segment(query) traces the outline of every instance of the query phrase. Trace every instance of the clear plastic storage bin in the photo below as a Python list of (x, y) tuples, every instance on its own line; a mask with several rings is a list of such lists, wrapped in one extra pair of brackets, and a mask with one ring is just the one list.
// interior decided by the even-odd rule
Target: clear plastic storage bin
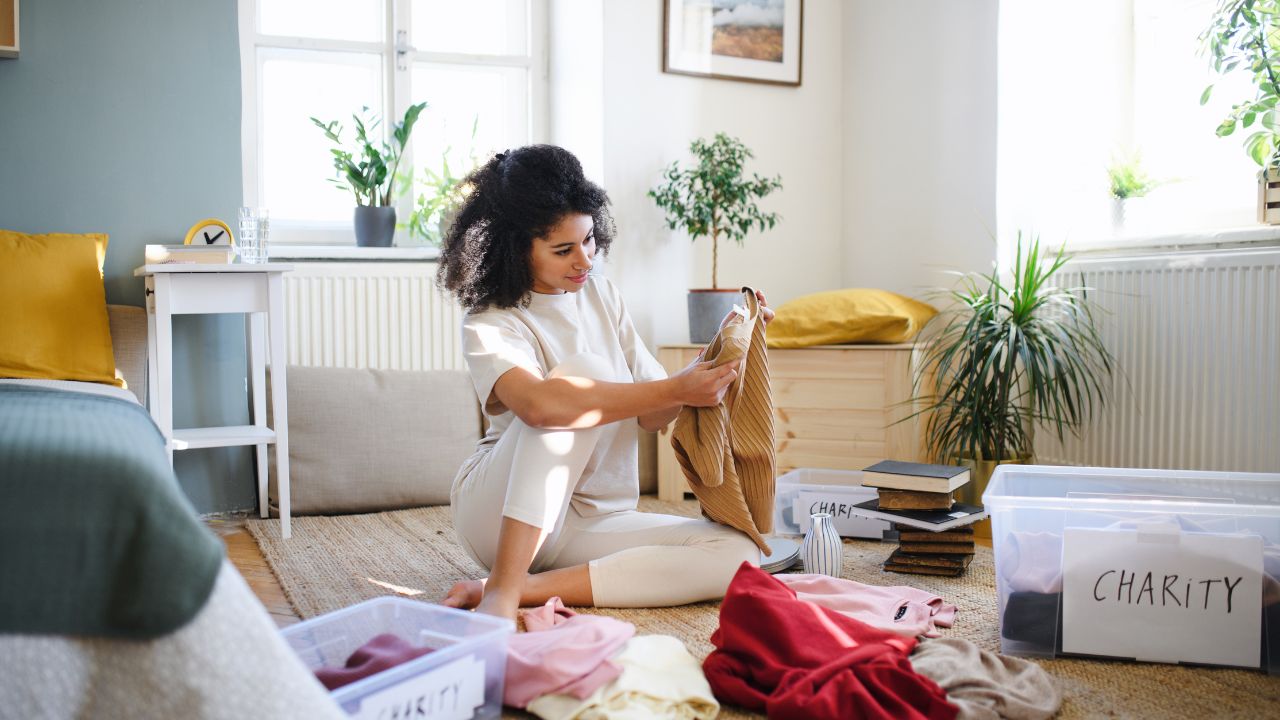
[(880, 540), (891, 527), (887, 521), (859, 517), (848, 512), (850, 506), (877, 498), (877, 489), (861, 486), (862, 471), (801, 468), (785, 473), (777, 478), (775, 497), (774, 534), (803, 535), (809, 515), (796, 512), (796, 501), (802, 493), (811, 493), (822, 498), (822, 507), (804, 508), (813, 512), (829, 512), (833, 516), (837, 529), (842, 536)]
[(1280, 675), (1280, 474), (1003, 465), (995, 470), (982, 501), (991, 517), (999, 605), (1002, 649), (1005, 653), (1042, 656), (1081, 655), (1259, 668)]
[(343, 667), (353, 652), (376, 636), (388, 632), (418, 647), (434, 648), (431, 653), (336, 689), (330, 694), (349, 716), (360, 718), (388, 718), (411, 717), (459, 719), (500, 717), (508, 638), (514, 631), (514, 624), (508, 620), (397, 597), (381, 597), (308, 620), (281, 630), (283, 638), (312, 671), (325, 667)]

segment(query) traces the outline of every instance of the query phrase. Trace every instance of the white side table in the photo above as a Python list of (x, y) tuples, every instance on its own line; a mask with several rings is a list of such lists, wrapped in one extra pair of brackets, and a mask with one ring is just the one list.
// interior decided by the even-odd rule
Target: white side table
[[(148, 327), (148, 393), (150, 413), (164, 435), (171, 464), (174, 450), (255, 445), (260, 517), (268, 517), (268, 445), (275, 443), (283, 538), (291, 537), (290, 508), (284, 297), (282, 275), (294, 266), (283, 263), (255, 264), (150, 264), (136, 268), (133, 275), (144, 278), (147, 298)], [(252, 425), (173, 429), (172, 315), (212, 313), (245, 313), (250, 375)], [(272, 368), (272, 414), (274, 427), (268, 427), (266, 409), (266, 365)], [(264, 328), (269, 336), (269, 346), (264, 339)]]

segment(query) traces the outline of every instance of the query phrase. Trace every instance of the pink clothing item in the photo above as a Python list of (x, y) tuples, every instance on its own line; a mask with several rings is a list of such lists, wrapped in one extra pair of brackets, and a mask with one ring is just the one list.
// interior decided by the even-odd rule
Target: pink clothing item
[(431, 648), (417, 647), (394, 635), (385, 633), (374, 637), (351, 654), (343, 668), (322, 667), (315, 671), (317, 678), (328, 690), (333, 690), (382, 671), (432, 652)]
[(559, 597), (553, 597), (544, 606), (520, 613), (528, 632), (515, 634), (509, 641), (503, 702), (508, 706), (523, 708), (540, 696), (553, 693), (571, 695), (580, 699), (588, 697), (597, 689), (616, 679), (622, 672), (622, 667), (608, 659), (620, 650), (635, 633), (634, 625), (610, 617), (577, 614), (563, 606)]
[(928, 592), (907, 586), (875, 586), (819, 574), (784, 574), (774, 576), (795, 593), (798, 599), (841, 613), (876, 628), (905, 637), (939, 637), (938, 627), (952, 627), (957, 607)]

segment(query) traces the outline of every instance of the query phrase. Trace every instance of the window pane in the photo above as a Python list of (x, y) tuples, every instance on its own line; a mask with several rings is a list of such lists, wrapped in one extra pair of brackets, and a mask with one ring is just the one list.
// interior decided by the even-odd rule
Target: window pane
[(259, 32), (263, 34), (358, 41), (381, 41), (383, 37), (383, 0), (259, 0)]
[(528, 51), (528, 0), (412, 0), (411, 42), (421, 51), (503, 55), (526, 55)]
[(526, 144), (529, 140), (527, 71), (523, 68), (468, 66), (416, 63), (413, 68), (412, 102), (429, 102), (414, 132), (414, 168), (428, 167), (435, 171), (442, 169), (442, 157), (448, 148), (450, 171), (456, 175), (461, 175), (496, 152)]
[(350, 144), (355, 136), (350, 115), (366, 106), (379, 114), (382, 107), (380, 57), (372, 54), (327, 52), (323, 53), (268, 51), (260, 62), (259, 86), (260, 120), (260, 201), (277, 220), (350, 221), (355, 200), (350, 192), (341, 191), (327, 179), (336, 177), (329, 150), (333, 145), (308, 118), (314, 116), (326, 122), (339, 119), (343, 128), (341, 138)]
[[(1199, 54), (1198, 34), (1203, 32), (1217, 2), (1213, 0), (1185, 0), (1175, 3), (1164, 0), (1138, 0), (1135, 5), (1134, 136), (1146, 171), (1166, 183), (1138, 202), (1130, 202), (1125, 225), (1137, 234), (1239, 226), (1253, 223), (1256, 209), (1256, 166), (1242, 146), (1246, 132), (1220, 139), (1214, 131), (1234, 104), (1254, 98), (1256, 91), (1243, 70), (1220, 78), (1211, 72), (1209, 59)], [(1210, 101), (1203, 107), (1198, 104), (1200, 95), (1209, 84), (1216, 84)]]

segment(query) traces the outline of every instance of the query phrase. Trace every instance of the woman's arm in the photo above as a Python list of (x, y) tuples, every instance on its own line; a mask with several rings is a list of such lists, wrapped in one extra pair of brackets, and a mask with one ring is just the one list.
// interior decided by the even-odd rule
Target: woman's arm
[(726, 389), (737, 376), (738, 363), (730, 363), (715, 368), (708, 362), (698, 362), (676, 375), (663, 380), (639, 383), (614, 383), (578, 377), (540, 378), (524, 368), (511, 368), (495, 382), (493, 392), (502, 403), (530, 426), (542, 428), (589, 428), (636, 416), (647, 429), (659, 419), (666, 418), (663, 424), (675, 416), (681, 406), (713, 406), (719, 403)]

